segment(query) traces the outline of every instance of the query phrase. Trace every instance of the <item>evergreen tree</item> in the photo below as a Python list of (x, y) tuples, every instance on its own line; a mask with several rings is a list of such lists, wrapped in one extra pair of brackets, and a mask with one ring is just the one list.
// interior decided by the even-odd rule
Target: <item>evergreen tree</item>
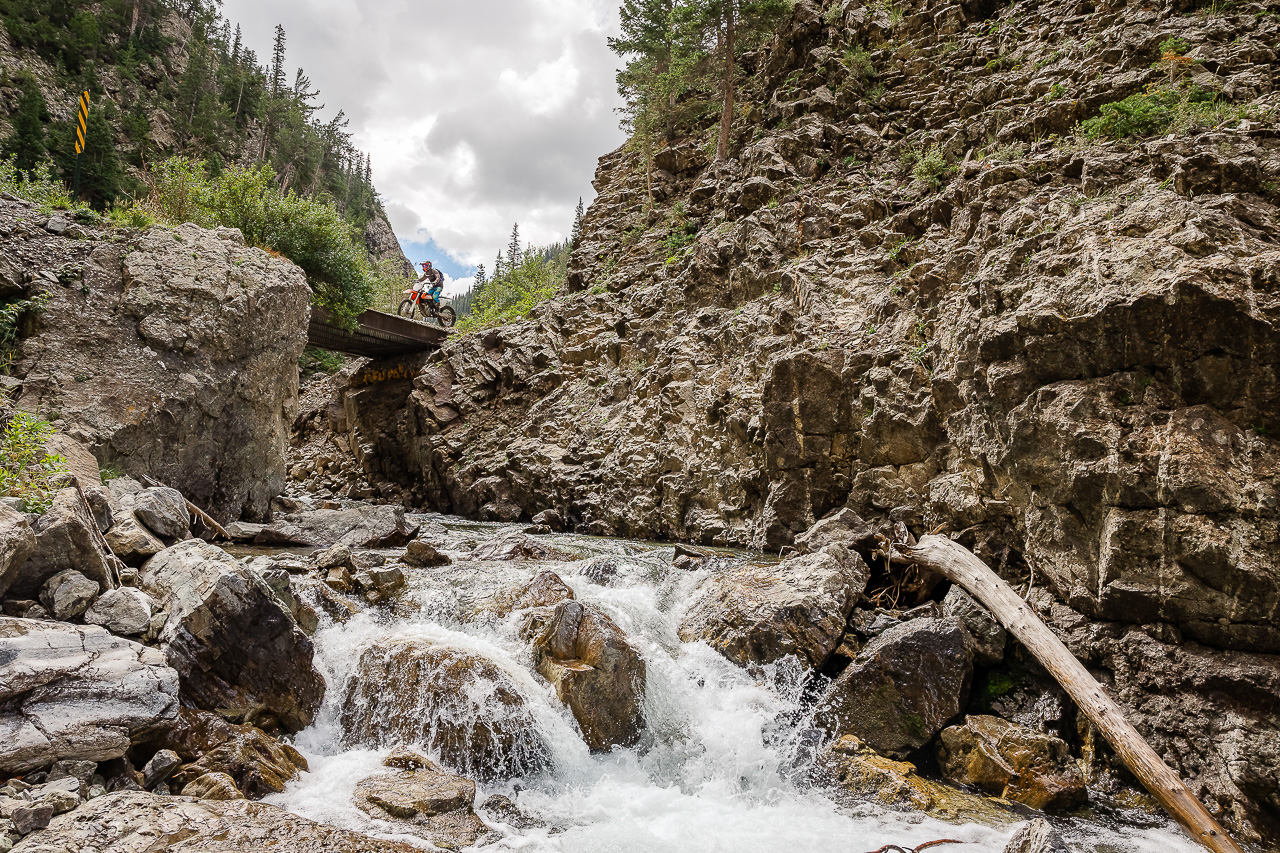
[(522, 259), (521, 247), (518, 226), (515, 222), (507, 249), (506, 265), (509, 271), (513, 270), (518, 266)]
[(478, 289), (483, 287), (486, 282), (486, 270), (484, 264), (479, 264), (475, 273), (473, 289)]
[(270, 71), (270, 94), (274, 97), (279, 97), (285, 87), (285, 76), (284, 67), (286, 36), (283, 25), (277, 24), (275, 28), (274, 35), (272, 58), (272, 63)]
[(576, 248), (580, 240), (582, 231), (584, 212), (583, 199), (580, 197), (577, 204), (570, 242), (570, 246)]
[(0, 148), (0, 154), (14, 157), (17, 168), (29, 173), (46, 160), (45, 125), (50, 120), (44, 98), (34, 78), (27, 74), (23, 80), (17, 111), (11, 122), (13, 131)]
[(495, 261), (493, 276), (492, 280), (499, 280), (504, 274), (503, 258), (501, 251), (498, 251)]

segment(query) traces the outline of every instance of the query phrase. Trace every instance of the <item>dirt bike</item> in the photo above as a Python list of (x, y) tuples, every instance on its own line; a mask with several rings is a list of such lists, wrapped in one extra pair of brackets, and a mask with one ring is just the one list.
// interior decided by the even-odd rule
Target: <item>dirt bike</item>
[(439, 303), (431, 297), (426, 288), (422, 286), (416, 286), (402, 293), (406, 297), (399, 305), (398, 314), (409, 319), (415, 319), (415, 315), (419, 316), (424, 323), (433, 318), (441, 327), (448, 328), (453, 327), (457, 320), (455, 309), (445, 303), (449, 301), (448, 297), (439, 296)]

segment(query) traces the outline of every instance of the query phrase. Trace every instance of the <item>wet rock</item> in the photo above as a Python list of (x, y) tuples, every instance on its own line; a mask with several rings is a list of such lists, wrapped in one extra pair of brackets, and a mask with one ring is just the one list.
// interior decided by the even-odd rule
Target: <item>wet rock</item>
[(1002, 853), (1070, 853), (1070, 849), (1048, 821), (1042, 818), (1037, 818), (1020, 827), (1004, 848)]
[(553, 532), (563, 532), (565, 528), (562, 516), (555, 510), (547, 509), (533, 516), (532, 521), (534, 525), (547, 528)]
[(185, 791), (186, 785), (204, 776), (228, 777), (245, 797), (256, 800), (274, 793), (282, 793), (289, 782), (297, 778), (300, 772), (308, 770), (306, 759), (291, 745), (273, 738), (254, 726), (228, 724), (225, 729), (209, 729), (205, 723), (205, 731), (220, 738), (217, 744), (204, 743), (197, 760), (182, 767), (174, 781)]
[(963, 724), (943, 730), (937, 750), (939, 765), (947, 779), (1040, 809), (1068, 809), (1082, 804), (1088, 798), (1084, 781), (1065, 743), (1058, 738), (1032, 731), (996, 717), (975, 715), (966, 717)]
[(870, 571), (857, 554), (840, 545), (829, 545), (816, 553), (788, 559), (774, 565), (745, 563), (716, 573), (706, 581), (679, 627), (680, 636), (685, 642), (703, 640), (739, 665), (766, 664), (793, 655), (808, 667), (818, 668), (840, 642), (848, 617), (870, 578)]
[(36, 548), (36, 537), (25, 515), (0, 504), (0, 598), (4, 597), (23, 564)]
[(1004, 804), (924, 778), (913, 764), (884, 757), (869, 749), (857, 737), (843, 736), (818, 755), (813, 777), (834, 793), (838, 801), (857, 803), (870, 802), (900, 811), (920, 811), (948, 821), (999, 825), (1013, 821), (1015, 816), (1010, 804)]
[(582, 569), (581, 573), (594, 583), (604, 585), (610, 584), (620, 571), (620, 565), (618, 559), (613, 557), (598, 557), (593, 559)]
[(63, 570), (47, 580), (40, 591), (40, 601), (53, 618), (62, 621), (74, 619), (84, 613), (97, 597), (99, 592), (99, 584), (74, 570)]
[[(441, 760), (453, 770), (480, 779), (506, 778), (546, 768), (550, 754), (512, 676), (492, 661), (472, 652), (403, 637), (368, 649), (362, 654), (354, 677), (347, 683), (341, 719), (347, 745), (383, 746), (401, 743), (418, 743), (441, 756)], [(396, 691), (386, 691), (386, 684), (397, 684)]]
[(476, 816), (472, 808), (475, 796), (475, 783), (468, 779), (450, 774), (421, 769), (396, 771), (367, 778), (356, 784), (355, 804), (372, 817), (409, 824), (439, 847), (446, 849), (459, 849), (483, 843), (492, 834), (488, 827)]
[(116, 561), (107, 549), (91, 510), (78, 489), (68, 488), (57, 492), (49, 510), (37, 520), (34, 526), (36, 545), (29, 557), (19, 565), (12, 577), (8, 592), (10, 598), (33, 598), (51, 576), (67, 570), (74, 570), (98, 584), (100, 591), (115, 588), (117, 584)]
[(148, 737), (176, 719), (178, 707), (178, 675), (157, 651), (111, 635), (100, 627), (0, 618), (0, 660), (6, 661), (6, 676), (0, 683), (0, 773), (21, 773), (65, 759), (103, 761), (124, 755), (133, 743)]
[(899, 759), (928, 743), (967, 705), (973, 670), (971, 644), (959, 618), (925, 618), (903, 623), (888, 630), (869, 643), (831, 685), (821, 699), (814, 719), (820, 727), (835, 735), (855, 735), (880, 754)]
[(155, 487), (143, 489), (133, 496), (133, 513), (142, 524), (153, 533), (166, 540), (180, 540), (190, 537), (191, 517), (184, 498), (180, 492), (172, 488)]
[(346, 544), (338, 543), (311, 555), (309, 559), (316, 569), (324, 573), (335, 568), (342, 568), (351, 569), (355, 566), (350, 548)]
[(523, 811), (508, 797), (499, 794), (495, 794), (488, 797), (480, 807), (480, 811), (492, 821), (504, 823), (516, 829), (524, 829), (541, 828), (546, 826), (546, 822)]
[(257, 714), (268, 712), (287, 730), (298, 731), (310, 723), (319, 706), (326, 685), (312, 664), (313, 646), (285, 606), (260, 576), (221, 550), (197, 539), (173, 546), (147, 562), (140, 577), (141, 587), (157, 600), (168, 615), (158, 637), (167, 660), (182, 675), (183, 699), (199, 708), (236, 709)]
[(244, 795), (239, 790), (231, 776), (225, 773), (216, 772), (201, 775), (193, 779), (181, 788), (182, 796), (208, 800), (223, 801), (244, 799)]
[[(245, 801), (188, 800), (139, 792), (122, 792), (99, 797), (72, 813), (54, 818), (49, 827), (24, 839), (22, 853), (65, 853), (70, 850), (117, 850), (140, 853), (142, 849), (192, 853), (261, 850), (271, 846), (290, 851), (323, 851), (327, 853), (415, 853), (419, 849), (403, 843), (383, 840), (309, 821), (273, 806)], [(146, 848), (134, 848), (134, 843), (145, 843)]]
[(438, 552), (435, 547), (428, 543), (420, 540), (410, 542), (402, 559), (406, 564), (417, 567), (431, 567), (451, 564), (451, 560), (446, 556)]
[(403, 507), (383, 505), (361, 505), (349, 509), (305, 511), (286, 515), (264, 528), (255, 539), (258, 544), (275, 545), (298, 545), (324, 547), (340, 544), (353, 548), (389, 548), (407, 545), (417, 533), (419, 525), (407, 523)]
[(439, 773), (445, 772), (438, 764), (428, 757), (415, 750), (402, 746), (397, 746), (383, 761), (383, 766), (404, 770), (415, 770), (424, 769)]
[(406, 582), (404, 574), (400, 569), (393, 566), (385, 568), (374, 568), (359, 572), (354, 579), (355, 583), (362, 589), (366, 600), (373, 604), (380, 604), (392, 598), (405, 587)]
[(174, 750), (160, 749), (147, 762), (143, 769), (143, 787), (149, 790), (156, 785), (167, 780), (182, 765), (182, 760)]
[(617, 625), (605, 613), (576, 601), (563, 601), (558, 605), (533, 641), (536, 670), (553, 685), (559, 698), (570, 708), (582, 731), (584, 740), (593, 751), (600, 751), (635, 744), (645, 726), (642, 708), (646, 677), (645, 663)]
[(497, 595), (486, 605), (485, 610), (501, 617), (516, 611), (532, 608), (546, 608), (575, 598), (573, 590), (554, 572), (548, 569), (544, 569), (528, 582), (516, 588), (505, 590)]
[(714, 560), (715, 556), (712, 552), (678, 543), (675, 547), (672, 564), (673, 568), (683, 571), (695, 571), (702, 568), (710, 561)]
[(148, 559), (164, 550), (165, 546), (161, 540), (143, 525), (131, 513), (121, 516), (105, 534), (106, 541), (113, 553), (129, 566), (140, 567)]
[(975, 662), (979, 666), (994, 666), (1003, 660), (1008, 633), (994, 618), (991, 614), (958, 585), (953, 585), (948, 591), (942, 603), (942, 612), (946, 615), (960, 618), (973, 641)]
[(309, 605), (298, 599), (293, 590), (293, 579), (290, 573), (282, 568), (274, 568), (259, 569), (253, 568), (291, 614), (301, 629), (309, 636), (313, 635), (319, 624), (319, 617)]
[(546, 544), (530, 538), (519, 531), (509, 533), (495, 540), (482, 544), (471, 553), (470, 560), (514, 561), (533, 560), (546, 561), (574, 559), (572, 555)]

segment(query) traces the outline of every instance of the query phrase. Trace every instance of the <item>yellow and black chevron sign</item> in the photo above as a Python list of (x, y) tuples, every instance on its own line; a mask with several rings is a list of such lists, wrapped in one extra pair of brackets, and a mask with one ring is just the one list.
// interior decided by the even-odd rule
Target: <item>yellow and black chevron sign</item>
[(79, 100), (79, 108), (77, 122), (77, 140), (74, 152), (78, 155), (83, 153), (85, 147), (86, 131), (90, 96), (88, 91), (84, 91)]

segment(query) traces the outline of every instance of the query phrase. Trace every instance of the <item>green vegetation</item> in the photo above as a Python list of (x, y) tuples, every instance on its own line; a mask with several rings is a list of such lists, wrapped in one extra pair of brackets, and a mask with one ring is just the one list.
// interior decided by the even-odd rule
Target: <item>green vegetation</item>
[(0, 373), (7, 374), (14, 356), (14, 348), (18, 340), (23, 319), (27, 314), (40, 311), (47, 300), (47, 295), (42, 294), (28, 299), (20, 299), (8, 301), (0, 301)]
[(845, 52), (843, 59), (844, 63), (852, 77), (862, 80), (874, 78), (876, 73), (868, 51), (860, 45), (851, 47)]
[(341, 354), (314, 347), (307, 347), (299, 358), (299, 367), (301, 375), (305, 377), (319, 373), (334, 374), (343, 366), (343, 358)]
[(248, 168), (231, 165), (213, 178), (207, 176), (202, 163), (171, 157), (148, 174), (149, 195), (136, 206), (159, 221), (174, 225), (191, 222), (207, 227), (225, 226), (239, 228), (248, 244), (278, 252), (302, 268), (314, 293), (314, 301), (344, 319), (353, 318), (368, 307), (374, 295), (375, 274), (361, 239), (332, 202), (280, 191), (271, 167), (265, 164)]
[(493, 277), (475, 287), (470, 294), (470, 311), (458, 324), (459, 331), (466, 332), (523, 319), (539, 304), (559, 294), (564, 287), (571, 246), (566, 242), (540, 248), (527, 247), (523, 249), (508, 247), (507, 256)]
[(67, 188), (54, 172), (52, 166), (46, 163), (28, 171), (20, 168), (17, 164), (15, 154), (0, 159), (0, 190), (34, 203), (46, 209), (71, 207), (71, 201)]
[(65, 460), (61, 456), (44, 452), (45, 443), (53, 431), (49, 424), (25, 412), (18, 412), (11, 417), (0, 436), (0, 496), (20, 498), (28, 512), (43, 513), (51, 504), (53, 495), (68, 472)]
[[(148, 168), (159, 151), (152, 137), (152, 118), (162, 112), (189, 157), (202, 161), (213, 175), (227, 162), (269, 164), (280, 191), (331, 201), (352, 224), (360, 228), (380, 209), (367, 156), (353, 148), (343, 114), (324, 124), (315, 118), (317, 94), (300, 68), (290, 82), (285, 75), (285, 32), (278, 26), (271, 60), (263, 66), (243, 42), (240, 31), (220, 16), (218, 0), (0, 0), (0, 21), (15, 47), (32, 51), (54, 69), (53, 79), (41, 82), (67, 92), (69, 101), (81, 91), (89, 91), (91, 105), (81, 179), (81, 199), (100, 210), (145, 190), (126, 170)], [(49, 106), (30, 75), (24, 75), (11, 135), (0, 144), (0, 154), (16, 157), (17, 168), (28, 172), (52, 160), (56, 174), (69, 184), (75, 168), (73, 117), (51, 121)], [(112, 76), (121, 82), (118, 100), (106, 97), (103, 81)], [(191, 28), (180, 44), (165, 32), (183, 31), (179, 19)], [(180, 74), (170, 56), (185, 54), (185, 65)]]
[(947, 178), (956, 172), (956, 167), (949, 164), (942, 150), (937, 146), (932, 146), (927, 149), (917, 153), (912, 169), (912, 174), (914, 178), (928, 185), (935, 190), (941, 188)]
[(1158, 135), (1171, 132), (1183, 133), (1200, 127), (1212, 127), (1227, 121), (1244, 117), (1247, 109), (1220, 100), (1215, 93), (1193, 86), (1151, 84), (1144, 92), (1130, 96), (1120, 101), (1102, 105), (1099, 116), (1081, 122), (1080, 132), (1090, 140), (1121, 139), (1129, 137)]

